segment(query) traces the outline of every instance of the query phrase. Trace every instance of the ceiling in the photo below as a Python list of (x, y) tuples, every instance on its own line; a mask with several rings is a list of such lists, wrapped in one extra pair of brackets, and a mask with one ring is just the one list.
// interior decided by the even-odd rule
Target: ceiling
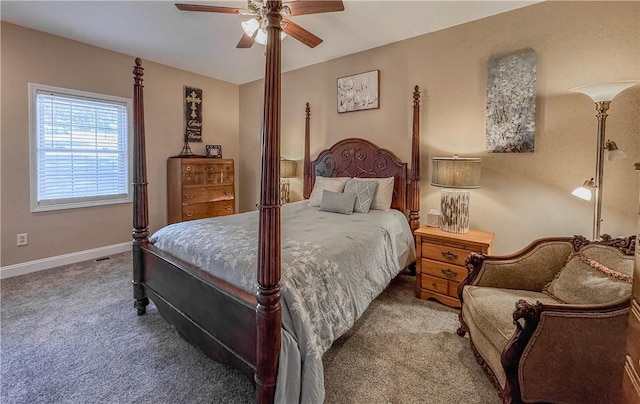
[[(180, 11), (169, 1), (4, 1), (0, 3), (1, 20), (123, 53), (241, 85), (264, 77), (264, 46), (257, 44), (249, 49), (235, 49), (242, 34), (240, 22), (247, 18), (239, 15)], [(325, 41), (312, 50), (289, 36), (282, 43), (282, 72), (289, 71), (500, 13), (529, 5), (541, 1), (397, 1), (344, 0), (345, 10), (340, 12), (291, 17), (289, 18)], [(248, 4), (244, 1), (194, 1), (193, 3), (244, 8)], [(179, 0), (184, 3), (191, 3), (187, 0)]]

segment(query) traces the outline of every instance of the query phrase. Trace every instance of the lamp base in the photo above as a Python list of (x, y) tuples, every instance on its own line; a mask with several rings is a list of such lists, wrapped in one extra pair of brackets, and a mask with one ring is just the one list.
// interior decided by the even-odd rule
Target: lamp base
[(446, 189), (441, 191), (441, 208), (442, 216), (441, 229), (444, 231), (454, 233), (465, 233), (469, 232), (469, 205), (470, 195), (469, 191), (463, 190), (458, 190)]
[(287, 178), (281, 178), (280, 183), (280, 204), (285, 204), (290, 202), (290, 180)]

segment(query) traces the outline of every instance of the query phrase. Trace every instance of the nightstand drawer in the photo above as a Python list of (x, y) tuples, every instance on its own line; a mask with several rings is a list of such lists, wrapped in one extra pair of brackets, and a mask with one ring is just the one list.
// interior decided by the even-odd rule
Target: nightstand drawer
[(456, 282), (460, 282), (466, 277), (467, 273), (465, 267), (454, 265), (448, 264), (443, 262), (426, 259), (422, 259), (421, 264), (421, 268), (422, 273), (424, 273)]
[(467, 257), (471, 251), (459, 248), (450, 247), (450, 246), (427, 243), (423, 242), (421, 246), (421, 257), (452, 264), (463, 266)]
[(424, 274), (421, 277), (421, 283), (422, 288), (428, 289), (442, 294), (447, 295), (449, 290), (449, 284), (448, 280)]

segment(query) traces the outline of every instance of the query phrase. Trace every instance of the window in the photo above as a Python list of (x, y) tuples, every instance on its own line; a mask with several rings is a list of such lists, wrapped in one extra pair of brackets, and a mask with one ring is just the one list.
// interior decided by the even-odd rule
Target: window
[(31, 211), (35, 212), (131, 202), (130, 153), (129, 117), (132, 103), (129, 99), (29, 83), (30, 119)]

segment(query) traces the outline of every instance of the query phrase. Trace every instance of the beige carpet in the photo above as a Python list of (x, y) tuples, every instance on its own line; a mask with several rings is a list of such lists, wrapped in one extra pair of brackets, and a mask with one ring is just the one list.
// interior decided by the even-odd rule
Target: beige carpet
[(457, 311), (434, 301), (422, 301), (414, 297), (415, 277), (400, 275), (381, 296), (376, 299), (350, 332), (337, 341), (324, 356), (327, 403), (500, 403), (498, 395), (476, 361), (470, 348), (468, 339), (459, 337), (455, 332), (458, 326)]
[[(210, 360), (200, 351), (183, 340), (161, 317), (151, 304), (146, 316), (136, 316), (131, 295), (131, 254), (123, 253), (100, 262), (90, 261), (8, 279), (1, 281), (0, 401), (4, 404), (17, 403), (204, 403), (245, 403), (253, 401), (254, 393), (250, 382), (234, 370)], [(413, 295), (415, 277), (401, 275), (371, 306), (350, 332), (339, 339), (325, 355), (326, 403), (500, 403), (498, 396), (474, 358), (467, 339), (456, 336), (457, 311), (435, 302), (418, 300)]]

